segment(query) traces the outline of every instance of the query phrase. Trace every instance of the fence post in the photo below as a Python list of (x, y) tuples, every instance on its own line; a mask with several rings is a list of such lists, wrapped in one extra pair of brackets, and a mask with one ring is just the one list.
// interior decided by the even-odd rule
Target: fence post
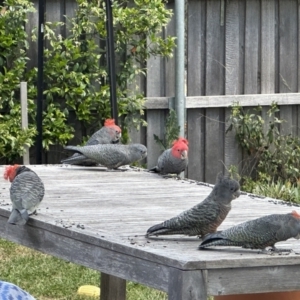
[[(21, 125), (22, 129), (27, 129), (28, 127), (28, 120), (27, 101), (27, 82), (21, 82), (20, 86), (21, 104)], [(24, 151), (23, 158), (23, 163), (24, 165), (28, 165), (30, 164), (29, 157), (29, 147), (26, 145), (24, 145), (25, 153)]]

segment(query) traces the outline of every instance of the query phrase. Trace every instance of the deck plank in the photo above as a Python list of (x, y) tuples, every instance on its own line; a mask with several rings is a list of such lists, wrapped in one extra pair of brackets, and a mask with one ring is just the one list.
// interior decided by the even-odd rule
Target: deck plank
[[(44, 181), (46, 193), (36, 216), (32, 216), (25, 227), (14, 226), (6, 223), (11, 207), (9, 196), (10, 183), (2, 180), (0, 184), (0, 223), (1, 229), (0, 236), (47, 253), (85, 265), (124, 279), (134, 280), (167, 291), (168, 287), (168, 268), (175, 268), (188, 271), (196, 270), (244, 268), (300, 265), (300, 242), (294, 239), (278, 243), (277, 247), (290, 247), (295, 251), (288, 256), (259, 254), (256, 250), (243, 249), (231, 247), (206, 251), (197, 250), (200, 240), (195, 237), (174, 236), (146, 238), (145, 233), (150, 226), (174, 216), (200, 202), (211, 192), (213, 186), (189, 180), (164, 179), (159, 175), (134, 169), (124, 172), (108, 172), (100, 167), (89, 168), (54, 165), (30, 166)], [(272, 213), (286, 213), (295, 210), (300, 211), (299, 207), (281, 203), (269, 198), (264, 199), (245, 194), (232, 202), (232, 210), (219, 229), (225, 229), (235, 224)], [(86, 257), (79, 256), (83, 248)], [(149, 270), (153, 270), (153, 275), (146, 274)], [(4, 171), (4, 166), (0, 166), (0, 173)], [(117, 261), (113, 263), (109, 260), (113, 257)], [(78, 254), (71, 255), (73, 248)], [(126, 255), (126, 261), (122, 261)]]

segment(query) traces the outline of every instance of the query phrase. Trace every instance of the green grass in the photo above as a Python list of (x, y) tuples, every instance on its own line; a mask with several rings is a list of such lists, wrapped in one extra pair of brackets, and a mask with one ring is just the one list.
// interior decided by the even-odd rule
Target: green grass
[[(0, 279), (16, 284), (40, 300), (88, 300), (96, 298), (85, 297), (81, 297), (76, 294), (78, 288), (82, 285), (91, 285), (100, 286), (100, 277), (99, 272), (94, 270), (71, 263), (7, 241), (0, 239)], [(146, 287), (136, 283), (127, 282), (127, 299), (132, 300), (160, 300), (167, 299), (166, 293)]]

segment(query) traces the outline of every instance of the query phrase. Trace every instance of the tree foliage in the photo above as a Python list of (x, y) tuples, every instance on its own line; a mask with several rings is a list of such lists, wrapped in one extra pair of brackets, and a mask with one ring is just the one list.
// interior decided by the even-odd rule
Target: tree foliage
[[(26, 72), (25, 70), (27, 61), (26, 50), (28, 50), (27, 35), (23, 25), (27, 22), (26, 15), (34, 10), (30, 2), (22, 0), (11, 0), (4, 3), (0, 8), (0, 99), (0, 158), (7, 158), (12, 161), (17, 157), (23, 154), (25, 144), (29, 146), (33, 144), (33, 139), (36, 133), (35, 125), (31, 124), (27, 130), (21, 128), (20, 92), (20, 82), (26, 80)], [(32, 115), (34, 108), (33, 101), (29, 100), (28, 112)]]
[[(45, 51), (44, 74), (44, 83), (43, 146), (45, 150), (49, 150), (50, 145), (56, 144), (65, 145), (73, 136), (74, 129), (69, 121), (70, 113), (74, 114), (81, 123), (83, 133), (87, 132), (87, 128), (99, 129), (104, 119), (110, 117), (110, 100), (109, 81), (106, 58), (106, 14), (104, 1), (93, 0), (89, 1), (77, 0), (78, 8), (73, 18), (66, 18), (64, 22), (46, 23), (44, 36), (47, 47)], [(163, 0), (140, 0), (130, 1), (121, 0), (113, 2), (113, 9), (115, 36), (115, 50), (117, 58), (117, 93), (119, 116), (123, 123), (122, 127), (126, 132), (126, 127), (146, 123), (142, 118), (145, 98), (135, 85), (136, 77), (147, 75), (146, 61), (151, 55), (170, 57), (174, 46), (174, 37), (162, 38), (160, 34), (163, 29), (169, 22), (172, 12), (166, 9)], [(2, 90), (0, 101), (1, 119), (6, 122), (0, 123), (0, 133), (6, 131), (2, 127), (8, 128), (0, 141), (0, 155), (12, 160), (16, 157), (11, 152), (12, 145), (9, 140), (8, 136), (14, 136), (18, 141), (15, 154), (20, 155), (23, 150), (23, 143), (33, 145), (36, 132), (35, 125), (35, 103), (31, 100), (36, 98), (37, 92), (36, 88), (37, 74), (37, 69), (26, 69), (28, 45), (28, 39), (24, 26), (28, 13), (34, 10), (30, 1), (22, 0), (6, 0), (0, 8), (0, 89), (7, 83)], [(19, 85), (21, 80), (27, 80), (30, 103), (29, 113), (30, 117), (30, 128), (26, 131), (20, 129)], [(10, 112), (12, 108), (15, 112), (15, 117), (12, 122)], [(36, 31), (33, 31), (32, 40), (36, 41)], [(67, 31), (67, 35), (62, 34)]]
[(300, 167), (300, 141), (299, 137), (290, 134), (286, 135), (280, 132), (280, 124), (286, 121), (276, 117), (279, 112), (279, 108), (274, 102), (268, 111), (269, 122), (265, 125), (265, 120), (260, 116), (261, 108), (259, 105), (254, 113), (247, 111), (242, 107), (237, 104), (232, 106), (232, 112), (229, 121), (230, 125), (228, 130), (234, 130), (238, 143), (249, 156), (249, 161), (251, 166), (246, 168), (248, 172), (243, 175), (246, 179), (248, 185), (252, 185), (250, 178), (261, 183), (281, 183), (298, 184), (300, 179), (299, 175)]

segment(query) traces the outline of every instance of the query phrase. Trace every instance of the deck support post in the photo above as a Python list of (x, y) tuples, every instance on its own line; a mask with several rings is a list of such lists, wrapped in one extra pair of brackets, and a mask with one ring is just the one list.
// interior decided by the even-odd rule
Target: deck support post
[(206, 277), (206, 271), (199, 270), (198, 272), (192, 271), (186, 271), (178, 269), (172, 268), (171, 267), (169, 276), (168, 299), (171, 300), (207, 300)]
[(101, 273), (101, 287), (100, 300), (117, 300), (115, 299), (122, 300), (126, 300), (126, 280), (110, 275), (105, 273)]

